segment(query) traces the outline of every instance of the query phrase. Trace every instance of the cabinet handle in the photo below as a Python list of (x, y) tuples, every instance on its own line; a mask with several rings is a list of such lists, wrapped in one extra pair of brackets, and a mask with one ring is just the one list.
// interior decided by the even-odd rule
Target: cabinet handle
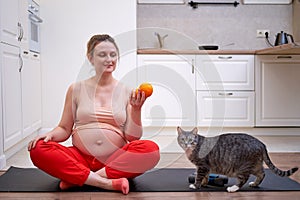
[(194, 67), (195, 69), (194, 63), (194, 59), (192, 59), (192, 73), (193, 75), (195, 70)]
[(232, 59), (232, 56), (218, 56), (219, 59)]
[(220, 96), (232, 96), (234, 94), (230, 92), (228, 93), (224, 92), (224, 93), (221, 92), (217, 94)]
[(18, 29), (18, 36), (17, 40), (20, 41), (21, 41), (21, 26), (20, 22), (17, 23)]
[(292, 59), (292, 56), (288, 56), (280, 55), (282, 56), (277, 56), (277, 59)]
[(19, 54), (19, 58), (20, 62), (19, 72), (21, 72), (23, 67), (23, 60), (21, 54)]
[(20, 40), (21, 42), (24, 36), (24, 32), (21, 22), (20, 25)]
[(18, 35), (19, 34), (17, 39), (20, 43), (21, 42), (24, 36), (24, 30), (21, 23), (19, 22), (17, 23), (18, 29), (18, 33), (19, 31)]

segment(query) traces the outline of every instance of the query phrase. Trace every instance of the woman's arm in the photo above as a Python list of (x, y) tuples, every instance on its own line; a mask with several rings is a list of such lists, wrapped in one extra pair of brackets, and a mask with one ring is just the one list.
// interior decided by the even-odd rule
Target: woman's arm
[(70, 137), (74, 123), (74, 118), (75, 106), (73, 102), (73, 96), (74, 84), (69, 87), (69, 88), (66, 95), (65, 103), (63, 112), (62, 117), (57, 127), (54, 128), (54, 129), (47, 133), (38, 136), (28, 144), (28, 150), (34, 148), (37, 142), (37, 141), (42, 139), (46, 142), (51, 141), (62, 142), (66, 140)]
[(124, 132), (125, 132), (125, 138), (129, 141), (137, 140), (141, 138), (142, 136), (143, 131), (141, 117), (141, 108), (145, 101), (145, 93), (139, 90), (137, 95), (135, 91), (132, 91), (130, 96), (129, 103), (127, 107), (127, 120), (126, 120)]

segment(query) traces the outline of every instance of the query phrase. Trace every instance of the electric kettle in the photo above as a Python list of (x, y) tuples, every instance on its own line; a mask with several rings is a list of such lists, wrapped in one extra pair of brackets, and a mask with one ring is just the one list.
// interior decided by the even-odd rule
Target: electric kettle
[(294, 43), (294, 40), (292, 35), (290, 34), (284, 33), (286, 32), (281, 31), (280, 33), (277, 33), (275, 43), (274, 45), (276, 46), (289, 43), (288, 38), (289, 36), (290, 38), (292, 43)]

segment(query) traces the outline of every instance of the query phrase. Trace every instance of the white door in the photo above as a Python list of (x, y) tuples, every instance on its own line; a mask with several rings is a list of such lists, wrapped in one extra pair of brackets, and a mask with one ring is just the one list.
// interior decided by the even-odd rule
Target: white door
[(300, 61), (300, 55), (267, 55), (265, 56), (257, 56), (256, 67), (256, 126), (300, 126)]
[(41, 127), (41, 75), (39, 55), (31, 52), (27, 54), (23, 54), (24, 65), (21, 72), (22, 82), (22, 103), (23, 125), (23, 138), (29, 135)]
[(29, 37), (28, 29), (29, 25), (28, 10), (28, 0), (19, 0), (19, 12), (18, 10), (19, 18), (19, 23), (20, 35), (21, 33), (20, 38), (21, 38), (20, 42), (20, 46), (22, 50), (28, 50), (29, 48), (29, 40), (28, 35)]
[(194, 56), (188, 55), (138, 55), (138, 83), (147, 82), (152, 83), (154, 90), (152, 96), (147, 99), (143, 108), (142, 118), (143, 120), (143, 125), (148, 126), (195, 126), (195, 75), (193, 63), (194, 63)]
[(21, 83), (20, 74), (19, 69), (20, 71), (20, 65), (19, 48), (9, 45), (1, 44), (1, 53), (0, 51), (1, 57), (1, 74), (2, 82), (3, 118), (4, 147), (4, 150), (6, 150), (10, 147), (15, 144), (22, 139), (22, 133), (21, 129), (22, 125), (21, 116), (22, 115), (21, 110)]
[(20, 25), (18, 25), (19, 21), (19, 13), (18, 15), (19, 9), (19, 0), (0, 0), (0, 4), (1, 26), (1, 41), (2, 41), (9, 44), (15, 45), (17, 46), (19, 42), (18, 43), (18, 38), (20, 34)]

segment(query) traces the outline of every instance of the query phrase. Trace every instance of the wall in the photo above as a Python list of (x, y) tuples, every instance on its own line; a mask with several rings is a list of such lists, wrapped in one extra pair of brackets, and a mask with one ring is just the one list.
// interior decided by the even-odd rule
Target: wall
[(300, 40), (300, 0), (294, 0), (293, 7), (293, 30), (294, 40), (298, 42), (299, 44)]
[[(137, 7), (137, 27), (141, 29), (145, 27), (159, 27), (174, 30), (177, 32), (158, 30), (164, 34), (168, 33), (169, 36), (165, 39), (165, 46), (171, 48), (197, 48), (198, 44), (215, 44), (220, 45), (222, 49), (259, 49), (268, 47), (264, 38), (256, 38), (256, 29), (267, 29), (271, 31), (271, 43), (274, 43), (275, 38), (275, 34), (281, 31), (292, 33), (292, 5), (247, 5), (241, 4), (235, 8), (234, 6), (223, 6), (200, 5), (196, 10), (187, 5), (153, 5), (139, 4)], [(153, 33), (154, 29), (149, 31), (142, 31), (138, 35), (138, 48), (157, 47), (158, 43)], [(195, 45), (186, 45), (180, 40), (192, 40)], [(181, 34), (181, 38), (171, 36)], [(233, 42), (234, 45), (225, 46)]]
[[(134, 66), (136, 53), (129, 50), (136, 47), (136, 38), (135, 34), (136, 24), (136, 0), (112, 0), (108, 1), (104, 0), (80, 0), (76, 1), (70, 0), (40, 0), (41, 12), (41, 16), (44, 21), (41, 28), (41, 39), (42, 43), (41, 50), (42, 78), (42, 84), (43, 128), (53, 128), (59, 121), (62, 113), (66, 91), (69, 85), (80, 77), (82, 79), (82, 71), (86, 64), (85, 54), (87, 42), (93, 34), (107, 33), (113, 36), (117, 36), (121, 41), (117, 40), (121, 53), (126, 54), (123, 65)], [(133, 31), (129, 35), (127, 31)], [(127, 46), (124, 47), (125, 40)]]
[[(6, 160), (3, 150), (4, 148), (3, 139), (4, 141), (3, 136), (4, 135), (2, 131), (3, 130), (2, 123), (2, 98), (0, 98), (0, 169), (2, 169), (6, 164)], [(2, 81), (0, 81), (0, 94), (2, 94)]]

